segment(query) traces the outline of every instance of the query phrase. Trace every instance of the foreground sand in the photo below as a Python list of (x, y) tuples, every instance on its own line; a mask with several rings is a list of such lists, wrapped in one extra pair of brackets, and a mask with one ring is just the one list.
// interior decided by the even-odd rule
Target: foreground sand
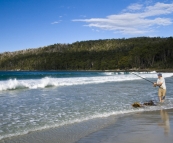
[(125, 117), (124, 119), (124, 117), (119, 120), (113, 125), (104, 129), (94, 133), (78, 141), (77, 143), (172, 143), (173, 141), (173, 131), (170, 130), (173, 129), (173, 109), (168, 109), (170, 110), (166, 110), (147, 112), (138, 113)]
[(173, 131), (173, 109), (168, 109), (170, 110), (166, 110), (147, 112), (140, 112), (126, 115), (116, 116), (100, 119), (96, 119), (89, 121), (78, 123), (57, 128), (40, 131), (32, 132), (26, 135), (15, 137), (5, 139), (0, 141), (0, 143), (172, 143), (173, 141)]

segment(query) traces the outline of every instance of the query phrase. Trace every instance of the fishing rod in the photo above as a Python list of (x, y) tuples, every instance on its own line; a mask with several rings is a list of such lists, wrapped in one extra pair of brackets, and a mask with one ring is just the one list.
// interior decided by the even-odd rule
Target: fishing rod
[(138, 75), (132, 72), (132, 74), (133, 74), (149, 82), (153, 84), (155, 83), (151, 81)]
[[(132, 72), (132, 74), (133, 74), (149, 82), (153, 84), (155, 83), (151, 81), (138, 75)], [(173, 83), (173, 82), (165, 82), (168, 83)]]

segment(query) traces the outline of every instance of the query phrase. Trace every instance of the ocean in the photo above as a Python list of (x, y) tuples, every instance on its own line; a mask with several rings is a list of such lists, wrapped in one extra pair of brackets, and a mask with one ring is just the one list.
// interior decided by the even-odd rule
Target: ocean
[[(5, 139), (21, 135), (25, 135), (32, 132), (41, 131), (48, 129), (59, 128), (64, 128), (68, 125), (77, 124), (79, 125), (83, 122), (89, 122), (99, 118), (101, 120), (110, 116), (119, 115), (132, 114), (137, 112), (146, 111), (153, 111), (163, 109), (169, 109), (173, 108), (173, 92), (172, 88), (173, 84), (173, 73), (163, 73), (163, 77), (165, 77), (167, 89), (166, 98), (165, 102), (156, 106), (150, 106), (143, 108), (133, 108), (132, 105), (135, 102), (143, 102), (151, 100), (158, 102), (157, 91), (158, 93), (158, 87), (154, 87), (151, 83), (129, 72), (117, 72), (77, 71), (1, 71), (0, 74), (0, 142)], [(136, 72), (134, 73), (155, 83), (157, 79), (157, 74), (154, 70), (153, 72)], [(109, 120), (105, 121), (109, 123)]]

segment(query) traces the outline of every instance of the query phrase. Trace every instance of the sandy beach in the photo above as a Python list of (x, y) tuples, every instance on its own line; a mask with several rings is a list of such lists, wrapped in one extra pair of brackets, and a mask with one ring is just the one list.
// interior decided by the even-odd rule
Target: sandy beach
[(140, 143), (148, 143), (146, 142), (153, 143), (164, 143), (162, 142), (168, 143), (172, 143), (173, 139), (172, 133), (171, 129), (173, 128), (173, 109), (168, 109), (170, 110), (165, 110), (148, 112), (144, 112), (138, 113), (124, 117), (120, 119), (114, 124), (110, 126), (92, 134), (82, 139), (75, 143)]
[(173, 123), (173, 109), (168, 109), (168, 110), (141, 112), (136, 113), (117, 116), (113, 116), (105, 118), (99, 119), (95, 119), (88, 121), (73, 124), (57, 128), (50, 129), (41, 131), (32, 132), (28, 134), (21, 136), (14, 137), (5, 139), (0, 141), (0, 143), (140, 143), (144, 143), (148, 142), (153, 143), (161, 143), (163, 142), (168, 143), (172, 143), (173, 139), (172, 133)]
[[(48, 71), (28, 72), (15, 72), (1, 72), (2, 76), (1, 80), (0, 105), (0, 143), (81, 143), (85, 142), (90, 143), (108, 143), (115, 142), (119, 143), (132, 142), (172, 142), (171, 132), (173, 106), (172, 83), (172, 79), (173, 73), (164, 73), (167, 83), (167, 92), (165, 102), (156, 106), (145, 107), (137, 109), (132, 107), (133, 102), (138, 102), (143, 103), (152, 100), (157, 104), (158, 98), (157, 94), (158, 89), (153, 87), (153, 85), (133, 74), (129, 73), (103, 72), (52, 72)], [(157, 77), (156, 73), (150, 72), (152, 73), (139, 73), (140, 76), (148, 79), (154, 82)], [(9, 78), (16, 77), (13, 81)], [(164, 109), (172, 109), (172, 110), (162, 110)]]

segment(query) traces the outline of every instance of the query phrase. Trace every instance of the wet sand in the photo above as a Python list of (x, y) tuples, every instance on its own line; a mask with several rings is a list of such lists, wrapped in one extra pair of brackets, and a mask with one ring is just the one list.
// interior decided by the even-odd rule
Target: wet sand
[(130, 114), (115, 116), (107, 117), (109, 118), (95, 119), (79, 123), (71, 124), (73, 125), (68, 125), (57, 128), (49, 129), (41, 131), (37, 131), (29, 133), (25, 135), (9, 138), (4, 139), (0, 141), (0, 143), (140, 143), (161, 143), (163, 142), (168, 143), (172, 143), (173, 139), (173, 108), (168, 110), (155, 111), (147, 112), (141, 112)]
[(166, 110), (147, 112), (143, 112), (130, 115), (124, 118), (124, 117), (119, 120), (114, 124), (110, 126), (92, 134), (86, 137), (81, 139), (77, 142), (75, 143), (164, 143), (162, 142), (168, 143), (172, 143), (173, 141), (173, 131), (170, 130), (173, 129), (173, 109), (168, 109), (170, 110)]

